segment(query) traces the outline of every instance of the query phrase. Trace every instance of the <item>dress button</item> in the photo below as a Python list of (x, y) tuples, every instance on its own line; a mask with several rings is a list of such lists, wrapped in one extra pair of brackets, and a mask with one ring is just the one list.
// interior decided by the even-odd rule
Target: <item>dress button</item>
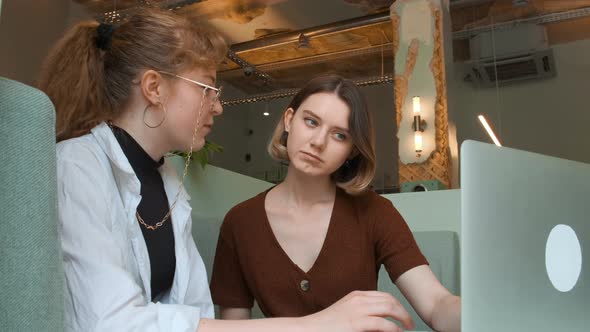
[(301, 290), (307, 292), (310, 288), (310, 284), (308, 280), (303, 280), (300, 282), (300, 286)]

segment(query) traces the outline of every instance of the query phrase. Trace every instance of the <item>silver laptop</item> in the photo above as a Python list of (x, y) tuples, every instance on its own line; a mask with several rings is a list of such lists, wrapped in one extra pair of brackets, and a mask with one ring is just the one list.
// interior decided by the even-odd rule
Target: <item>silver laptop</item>
[(461, 258), (462, 332), (511, 331), (590, 332), (590, 165), (467, 140), (461, 147), (461, 207), (462, 211)]

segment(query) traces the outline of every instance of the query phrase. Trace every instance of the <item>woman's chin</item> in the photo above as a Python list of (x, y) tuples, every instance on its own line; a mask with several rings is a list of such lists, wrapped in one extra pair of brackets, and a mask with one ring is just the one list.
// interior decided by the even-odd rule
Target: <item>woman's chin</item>
[(198, 136), (194, 138), (194, 141), (192, 141), (192, 138), (187, 141), (185, 151), (190, 151), (192, 147), (192, 152), (196, 152), (200, 150), (204, 147), (205, 143), (205, 138), (198, 135)]
[[(203, 149), (205, 144), (205, 140), (201, 140), (199, 141), (194, 143), (193, 147), (192, 148), (192, 152), (197, 152)], [(185, 150), (189, 151), (190, 149), (190, 147)]]
[[(203, 139), (195, 139), (195, 141), (192, 145), (192, 151), (193, 153), (197, 152), (203, 148), (205, 144), (205, 140)], [(186, 153), (187, 153), (191, 150), (191, 146), (190, 141), (188, 144), (183, 144), (180, 148), (174, 150), (179, 151)]]

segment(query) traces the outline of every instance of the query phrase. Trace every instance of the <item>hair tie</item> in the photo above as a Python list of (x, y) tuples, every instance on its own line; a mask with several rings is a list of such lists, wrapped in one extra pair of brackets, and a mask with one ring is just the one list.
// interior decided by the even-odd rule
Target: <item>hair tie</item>
[(97, 28), (96, 47), (102, 50), (103, 50), (107, 51), (110, 46), (112, 39), (112, 35), (116, 27), (112, 24), (101, 22)]

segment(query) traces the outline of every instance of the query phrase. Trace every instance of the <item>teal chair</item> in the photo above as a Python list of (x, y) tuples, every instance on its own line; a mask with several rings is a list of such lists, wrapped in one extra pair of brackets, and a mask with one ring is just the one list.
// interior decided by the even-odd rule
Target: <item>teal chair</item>
[(64, 331), (64, 279), (61, 249), (58, 232), (56, 185), (55, 114), (53, 105), (45, 94), (38, 90), (18, 82), (0, 77), (0, 282), (1, 291), (0, 308), (0, 331)]
[[(415, 239), (423, 254), (427, 259), (431, 269), (440, 281), (449, 291), (455, 295), (460, 295), (460, 256), (459, 239), (457, 233), (450, 231), (419, 231), (413, 233)], [(416, 324), (416, 331), (432, 331), (428, 326), (418, 315), (390, 278), (385, 268), (381, 266), (378, 279), (378, 290), (390, 293), (407, 309)]]

